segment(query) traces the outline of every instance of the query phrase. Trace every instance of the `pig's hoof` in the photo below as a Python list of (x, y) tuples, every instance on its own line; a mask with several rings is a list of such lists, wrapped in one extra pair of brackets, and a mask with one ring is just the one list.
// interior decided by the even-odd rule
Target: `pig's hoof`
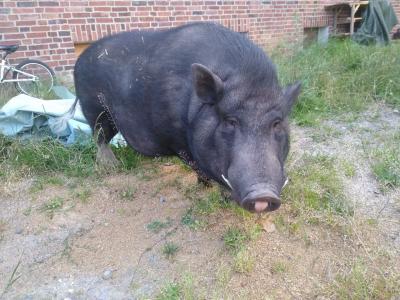
[(96, 158), (97, 164), (98, 162), (99, 166), (103, 167), (107, 169), (114, 169), (118, 167), (120, 163), (117, 159), (109, 146), (103, 145), (104, 146), (99, 146)]

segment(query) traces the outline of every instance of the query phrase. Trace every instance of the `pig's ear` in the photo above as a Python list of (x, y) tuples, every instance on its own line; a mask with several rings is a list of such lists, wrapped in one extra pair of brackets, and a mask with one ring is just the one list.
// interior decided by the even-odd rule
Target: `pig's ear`
[(191, 65), (193, 81), (195, 90), (198, 96), (203, 102), (211, 104), (215, 103), (222, 97), (223, 89), (223, 83), (221, 79), (215, 74), (206, 67), (200, 64), (195, 63)]
[(285, 115), (288, 115), (290, 112), (299, 95), (301, 91), (301, 83), (302, 82), (298, 81), (297, 82), (285, 88), (283, 94), (283, 110)]

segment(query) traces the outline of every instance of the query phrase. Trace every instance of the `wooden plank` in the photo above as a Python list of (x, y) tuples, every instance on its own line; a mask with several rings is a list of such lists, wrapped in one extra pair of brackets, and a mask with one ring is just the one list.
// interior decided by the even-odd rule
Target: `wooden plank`
[(369, 1), (359, 1), (355, 2), (342, 2), (330, 5), (327, 5), (323, 7), (327, 10), (330, 10), (342, 7), (350, 7), (355, 4), (358, 5), (368, 5)]

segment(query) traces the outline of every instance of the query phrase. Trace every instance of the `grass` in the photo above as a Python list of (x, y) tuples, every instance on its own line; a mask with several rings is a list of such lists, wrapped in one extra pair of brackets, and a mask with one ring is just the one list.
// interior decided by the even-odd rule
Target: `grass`
[(148, 224), (147, 224), (146, 228), (150, 231), (154, 233), (158, 233), (162, 230), (171, 226), (172, 224), (172, 219), (168, 218), (167, 219), (165, 222), (157, 220), (154, 221)]
[(80, 200), (80, 202), (85, 204), (89, 202), (89, 199), (92, 194), (91, 190), (87, 189), (89, 188), (85, 188), (83, 189), (78, 191), (74, 193), (74, 197)]
[(177, 300), (181, 299), (181, 296), (182, 294), (180, 285), (177, 283), (168, 283), (162, 288), (160, 293), (156, 298), (156, 300)]
[(207, 217), (223, 209), (232, 208), (235, 204), (228, 200), (223, 196), (219, 187), (209, 188), (206, 194), (202, 197), (198, 198), (197, 194), (200, 192), (200, 185), (196, 185), (194, 186), (189, 186), (185, 192), (185, 196), (192, 200), (194, 203), (192, 207), (188, 209), (181, 219), (181, 224), (187, 226), (193, 230), (197, 230), (203, 228), (207, 225)]
[(348, 40), (332, 40), (325, 46), (316, 44), (288, 56), (283, 56), (278, 48), (271, 56), (277, 64), (281, 81), (286, 85), (300, 79), (303, 85), (302, 93), (293, 111), (293, 118), (298, 125), (317, 126), (323, 118), (328, 118), (334, 114), (348, 112), (359, 112), (367, 108), (369, 104), (375, 101), (382, 101), (400, 108), (400, 58), (398, 54), (400, 50), (400, 43), (393, 43), (387, 47), (373, 46), (366, 47), (357, 44)]
[(380, 143), (379, 147), (372, 151), (372, 170), (375, 176), (379, 182), (386, 186), (390, 188), (400, 187), (400, 147), (399, 149), (400, 141), (400, 133), (396, 132), (393, 136), (385, 137), (385, 140)]
[(335, 167), (336, 163), (334, 159), (326, 156), (311, 156), (305, 155), (301, 161), (301, 163), (289, 171), (290, 184), (285, 189), (283, 193), (283, 199), (288, 202), (296, 213), (302, 215), (307, 215), (307, 213), (317, 212), (330, 213), (345, 216), (353, 215), (353, 209), (352, 205), (346, 198), (343, 191), (343, 183)]
[(13, 97), (19, 94), (17, 90), (15, 89), (13, 84), (9, 83), (2, 83), (4, 84), (0, 84), (0, 108), (9, 100)]
[(347, 274), (336, 276), (334, 283), (329, 288), (331, 297), (337, 299), (350, 299), (354, 300), (375, 299), (394, 299), (400, 295), (400, 287), (399, 283), (400, 277), (397, 275), (393, 275), (388, 272), (386, 274), (374, 273), (365, 265), (359, 262), (357, 262)]
[(51, 218), (53, 217), (55, 212), (60, 210), (63, 207), (64, 203), (64, 199), (60, 197), (56, 197), (43, 204), (39, 209), (40, 212), (44, 212), (48, 214), (50, 217)]
[(183, 274), (178, 282), (170, 282), (164, 285), (160, 292), (155, 299), (160, 300), (169, 300), (182, 299), (187, 300), (202, 299), (206, 299), (201, 296), (201, 291), (195, 289), (195, 283), (193, 275), (189, 273)]
[(243, 229), (236, 227), (231, 227), (224, 233), (223, 238), (223, 240), (226, 248), (232, 253), (237, 253), (242, 250), (250, 239), (248, 235)]
[(255, 262), (255, 258), (246, 250), (240, 250), (236, 255), (234, 259), (233, 266), (235, 271), (239, 273), (249, 273), (254, 270)]
[(356, 169), (355, 165), (351, 162), (346, 160), (343, 160), (341, 163), (341, 168), (343, 171), (345, 176), (349, 178), (351, 178), (355, 176), (356, 174)]
[(59, 177), (55, 176), (49, 176), (43, 175), (45, 176), (40, 176), (36, 177), (30, 189), (31, 192), (34, 193), (38, 192), (44, 189), (46, 185), (58, 186), (62, 186), (64, 183), (63, 179)]
[(128, 201), (133, 201), (135, 192), (136, 192), (136, 189), (132, 187), (127, 187), (119, 192), (119, 195), (121, 199)]
[[(0, 135), (0, 166), (3, 170), (8, 168), (14, 170), (18, 170), (25, 174), (28, 173), (43, 176), (51, 177), (56, 173), (61, 173), (69, 177), (83, 177), (94, 176), (100, 173), (96, 163), (96, 154), (97, 150), (94, 142), (90, 141), (84, 144), (75, 144), (67, 147), (56, 140), (48, 138), (41, 140), (36, 140), (26, 141), (11, 139)], [(140, 154), (128, 147), (114, 148), (117, 158), (122, 162), (119, 171), (129, 171), (140, 167), (145, 160)]]
[(165, 243), (162, 249), (162, 253), (166, 256), (166, 258), (170, 259), (174, 257), (177, 253), (179, 249), (179, 246), (172, 242), (169, 242)]
[(287, 267), (286, 264), (280, 261), (276, 262), (274, 262), (271, 267), (271, 273), (274, 274), (281, 274), (286, 272), (287, 271)]

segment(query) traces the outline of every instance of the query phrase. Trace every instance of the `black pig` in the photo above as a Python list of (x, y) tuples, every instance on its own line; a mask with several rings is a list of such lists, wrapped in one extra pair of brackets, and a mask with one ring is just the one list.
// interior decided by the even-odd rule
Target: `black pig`
[(94, 43), (81, 55), (76, 64), (74, 74), (76, 92), (84, 114), (97, 137), (99, 150), (98, 157), (103, 163), (116, 161), (115, 157), (107, 144), (119, 130), (129, 145), (142, 154), (150, 156), (179, 155), (196, 169), (201, 175), (214, 180), (231, 189), (233, 198), (243, 207), (251, 211), (272, 211), (280, 206), (280, 193), (285, 181), (284, 164), (289, 148), (288, 115), (300, 91), (300, 83), (282, 89), (278, 82), (275, 66), (263, 51), (244, 36), (214, 23), (194, 23), (169, 30), (126, 32), (104, 38)]

